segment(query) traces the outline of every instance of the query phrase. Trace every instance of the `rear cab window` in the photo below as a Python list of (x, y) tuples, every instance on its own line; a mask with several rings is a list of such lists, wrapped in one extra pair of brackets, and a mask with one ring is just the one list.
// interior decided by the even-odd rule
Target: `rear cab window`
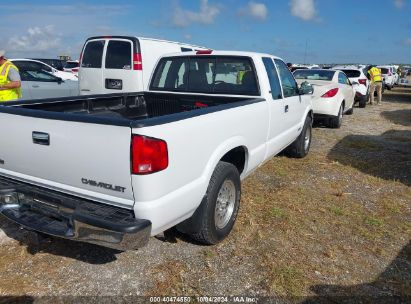
[(201, 93), (218, 94), (246, 95), (259, 96), (260, 93), (255, 70), (252, 60), (248, 57), (236, 56), (179, 56), (162, 58), (158, 64), (154, 73), (150, 87), (150, 90), (157, 91), (169, 91)]

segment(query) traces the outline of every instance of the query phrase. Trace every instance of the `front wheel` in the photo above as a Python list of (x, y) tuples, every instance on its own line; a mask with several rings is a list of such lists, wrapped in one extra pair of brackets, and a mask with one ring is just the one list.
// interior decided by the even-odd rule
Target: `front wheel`
[(223, 162), (219, 162), (216, 167), (211, 178), (206, 194), (201, 204), (190, 219), (186, 221), (186, 228), (182, 231), (188, 233), (192, 238), (202, 243), (210, 245), (218, 243), (228, 236), (232, 229), (236, 219), (240, 205), (241, 189), (240, 175), (236, 167), (229, 163)]
[(285, 153), (290, 157), (297, 158), (301, 158), (305, 157), (308, 153), (310, 148), (312, 137), (312, 120), (310, 116), (307, 116), (302, 130), (300, 135), (297, 138), (290, 146), (286, 148)]

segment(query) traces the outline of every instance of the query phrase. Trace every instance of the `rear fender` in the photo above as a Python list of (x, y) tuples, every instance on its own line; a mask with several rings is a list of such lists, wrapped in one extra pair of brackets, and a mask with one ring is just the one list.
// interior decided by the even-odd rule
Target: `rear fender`
[(203, 177), (208, 181), (210, 180), (215, 168), (220, 160), (224, 157), (223, 156), (233, 149), (239, 147), (245, 147), (246, 153), (244, 169), (241, 175), (243, 176), (248, 169), (248, 151), (245, 138), (239, 136), (236, 137), (230, 138), (225, 141), (219, 145), (211, 156), (203, 172)]

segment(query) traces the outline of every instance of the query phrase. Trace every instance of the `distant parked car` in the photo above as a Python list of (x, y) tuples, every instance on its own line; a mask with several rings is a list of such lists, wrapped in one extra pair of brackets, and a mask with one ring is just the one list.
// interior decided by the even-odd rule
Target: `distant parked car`
[(294, 66), (291, 68), (291, 72), (293, 72), (297, 70), (303, 70), (308, 69), (308, 67), (300, 66)]
[(343, 71), (349, 79), (352, 84), (358, 84), (354, 86), (355, 90), (355, 102), (358, 102), (360, 108), (365, 108), (369, 97), (370, 87), (370, 81), (368, 80), (366, 74), (368, 72), (361, 68), (357, 68), (356, 66), (337, 66), (332, 69)]
[(389, 91), (390, 90), (394, 87), (396, 81), (396, 77), (394, 71), (394, 67), (390, 66), (377, 66), (380, 70), (381, 68), (381, 73), (384, 79), (385, 85), (385, 89), (386, 87)]
[(70, 80), (77, 81), (78, 79), (77, 77), (70, 73), (62, 71), (60, 71), (49, 65), (43, 62), (35, 60), (29, 59), (10, 59), (16, 66), (19, 70), (44, 71), (52, 74), (55, 76), (60, 78), (64, 80)]
[(297, 70), (293, 73), (299, 86), (304, 82), (307, 82), (314, 87), (314, 92), (312, 96), (312, 104), (314, 115), (314, 119), (326, 121), (328, 126), (332, 128), (340, 128), (344, 114), (352, 114), (355, 94), (355, 90), (349, 80), (345, 73), (341, 71), (320, 69), (316, 70), (310, 69), (305, 70)]
[(65, 67), (64, 65), (64, 70), (65, 72), (69, 72), (73, 74), (77, 77), (78, 77), (79, 65), (79, 61), (77, 60), (75, 61), (67, 61)]
[(33, 60), (39, 61), (44, 63), (60, 71), (64, 71), (64, 67), (66, 63), (66, 61), (59, 59), (48, 59), (40, 58), (42, 59), (34, 58), (30, 58)]
[(58, 97), (75, 96), (79, 95), (78, 81), (68, 80), (62, 80), (62, 79), (44, 71), (38, 70), (30, 70), (20, 69), (20, 73), (22, 86), (22, 100), (35, 99), (40, 99)]

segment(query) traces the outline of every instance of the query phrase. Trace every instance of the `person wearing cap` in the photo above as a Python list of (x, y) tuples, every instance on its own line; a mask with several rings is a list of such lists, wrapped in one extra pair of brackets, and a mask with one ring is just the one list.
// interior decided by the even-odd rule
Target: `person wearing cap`
[(11, 62), (6, 59), (4, 50), (0, 50), (0, 102), (3, 102), (15, 100), (21, 98), (21, 80), (18, 68)]

